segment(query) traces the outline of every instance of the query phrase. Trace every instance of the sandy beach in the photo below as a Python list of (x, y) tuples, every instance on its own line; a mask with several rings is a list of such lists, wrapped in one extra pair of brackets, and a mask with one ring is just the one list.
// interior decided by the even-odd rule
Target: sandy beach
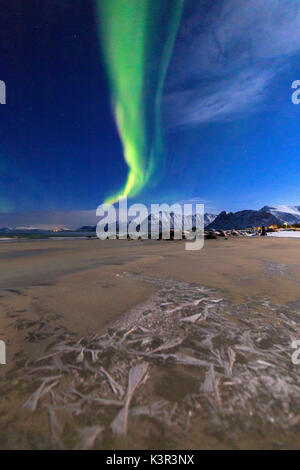
[(292, 339), (300, 339), (299, 310), (300, 265), (299, 260), (300, 240), (252, 237), (223, 240), (208, 240), (202, 251), (186, 252), (182, 241), (54, 240), (4, 242), (0, 243), (0, 338), (7, 344), (7, 365), (1, 367), (0, 448), (127, 448), (183, 448), (187, 449), (274, 448), (296, 448), (299, 435), (299, 367), (291, 362)]

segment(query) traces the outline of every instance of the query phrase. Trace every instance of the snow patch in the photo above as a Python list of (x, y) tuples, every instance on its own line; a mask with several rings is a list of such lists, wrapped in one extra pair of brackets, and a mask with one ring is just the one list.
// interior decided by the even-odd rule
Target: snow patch
[(280, 231), (278, 232), (273, 232), (266, 234), (270, 237), (285, 238), (300, 238), (300, 231)]

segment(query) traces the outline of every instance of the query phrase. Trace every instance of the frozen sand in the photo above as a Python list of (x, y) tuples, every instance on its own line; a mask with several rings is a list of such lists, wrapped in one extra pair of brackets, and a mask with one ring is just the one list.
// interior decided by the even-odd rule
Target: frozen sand
[[(21, 417), (12, 417), (14, 410), (23, 404), (38, 383), (33, 371), (29, 383), (24, 383), (24, 368), (29, 358), (34, 360), (41, 357), (49, 346), (54, 347), (68, 334), (71, 347), (81, 338), (85, 341), (94, 341), (87, 335), (95, 333), (102, 334), (108, 325), (112, 325), (134, 306), (149, 301), (150, 306), (143, 309), (151, 316), (142, 317), (141, 324), (149, 322), (151, 334), (157, 336), (151, 348), (156, 350), (165, 334), (188, 337), (187, 344), (179, 345), (174, 349), (179, 358), (192, 355), (192, 344), (190, 336), (196, 325), (190, 321), (172, 323), (173, 313), (169, 320), (169, 310), (180, 317), (188, 317), (198, 313), (196, 302), (203, 297), (212, 296), (210, 301), (203, 299), (198, 308), (211, 310), (211, 322), (203, 327), (209, 335), (219, 331), (216, 346), (222, 360), (234, 331), (237, 343), (245, 330), (259, 334), (266, 334), (280, 343), (283, 310), (288, 315), (288, 302), (292, 302), (290, 321), (297, 322), (296, 314), (300, 273), (297, 242), (290, 240), (251, 239), (211, 240), (205, 243), (205, 248), (198, 252), (185, 252), (183, 242), (148, 241), (144, 242), (111, 241), (103, 242), (98, 240), (80, 241), (39, 241), (1, 245), (0, 250), (1, 271), (0, 275), (1, 299), (0, 335), (7, 341), (8, 366), (0, 369), (3, 388), (0, 410), (3, 433), (0, 433), (0, 448), (23, 448), (50, 447), (48, 419), (40, 406), (34, 415), (24, 413)], [(164, 427), (138, 418), (132, 420), (139, 429), (138, 435), (129, 427), (128, 441), (120, 443), (107, 435), (103, 437), (106, 446), (133, 448), (161, 445), (189, 448), (222, 448), (264, 446), (278, 436), (278, 430), (268, 431), (268, 436), (256, 441), (255, 436), (249, 437), (241, 435), (241, 428), (228, 442), (225, 421), (219, 430), (215, 429), (216, 417), (210, 422), (208, 417), (195, 409), (190, 394), (199, 391), (200, 385), (205, 388), (205, 369), (168, 364), (159, 366), (150, 363), (150, 377), (145, 388), (141, 387), (136, 397), (137, 402), (149, 399), (154, 404), (166, 400), (172, 407), (190, 406), (191, 415), (182, 413), (182, 422), (175, 422), (174, 426), (187, 426), (190, 430), (182, 436), (173, 426), (171, 433), (174, 437), (170, 440)], [(114, 378), (126, 387), (127, 375), (119, 376), (121, 367), (127, 374), (126, 353), (122, 352), (114, 370), (113, 363), (107, 367)], [(270, 363), (280, 361), (269, 350), (258, 359)], [(89, 388), (85, 393), (93, 394), (92, 375), (86, 376), (86, 370), (82, 370), (84, 380)], [(218, 356), (212, 355), (206, 349), (198, 356), (214, 364)], [(115, 417), (117, 409), (105, 408), (104, 422)], [(129, 336), (124, 345), (131, 348), (136, 337)], [(221, 398), (225, 400), (226, 385), (220, 384)], [(97, 381), (95, 393), (107, 393)], [(288, 353), (282, 368), (292, 365)], [(15, 424), (8, 433), (6, 425), (11, 418)], [(82, 368), (77, 353), (73, 365)], [(67, 376), (59, 386), (65, 391)], [(5, 378), (6, 371), (16, 367), (11, 375)], [(146, 278), (156, 278), (162, 281), (150, 283)], [(239, 326), (239, 310), (245, 317)], [(54, 367), (51, 362), (43, 364), (49, 370)], [(159, 295), (156, 300), (151, 304), (151, 294)], [(27, 433), (41, 437), (27, 439)], [(99, 406), (88, 419), (100, 412)], [(172, 278), (176, 284), (163, 284)], [(213, 387), (214, 377), (207, 375)], [(248, 375), (248, 379), (256, 381), (256, 376)], [(163, 409), (158, 415), (165, 420)], [(219, 322), (217, 316), (221, 314), (225, 317)], [(253, 315), (254, 323), (246, 325)], [(202, 286), (213, 290), (206, 293)], [(236, 389), (241, 393), (245, 384)], [(270, 390), (274, 389), (270, 375)], [(46, 370), (38, 372), (42, 378)], [(259, 368), (254, 367), (254, 371), (260, 374)], [(181, 288), (177, 281), (185, 282)], [(208, 437), (205, 429), (211, 429)], [(222, 298), (222, 303), (213, 302)], [(241, 372), (235, 369), (238, 378)], [(293, 439), (288, 445), (293, 447)], [(228, 302), (233, 301), (232, 308)]]

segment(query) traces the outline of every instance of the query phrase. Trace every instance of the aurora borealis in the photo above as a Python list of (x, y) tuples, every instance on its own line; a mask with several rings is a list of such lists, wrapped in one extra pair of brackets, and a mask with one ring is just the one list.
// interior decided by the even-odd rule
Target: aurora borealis
[(0, 79), (6, 83), (7, 103), (0, 106), (0, 213), (4, 214), (0, 226), (9, 226), (16, 217), (15, 225), (26, 226), (26, 212), (35, 212), (27, 218), (37, 223), (35, 217), (40, 217), (44, 226), (57, 215), (59, 222), (70, 211), (77, 226), (76, 212), (95, 213), (100, 203), (116, 200), (119, 195), (128, 194), (131, 203), (140, 202), (145, 204), (197, 200), (205, 203), (207, 212), (233, 211), (279, 204), (299, 205), (299, 130), (300, 106), (292, 103), (292, 83), (300, 78), (300, 2), (293, 0), (150, 0), (2, 0), (0, 55), (1, 61)]
[(126, 184), (120, 192), (108, 198), (106, 202), (114, 202), (121, 196), (136, 196), (140, 191), (151, 179), (155, 177), (157, 168), (163, 166), (163, 151), (160, 118), (160, 105), (163, 86), (168, 65), (183, 8), (183, 0), (168, 0), (164, 2), (149, 0), (97, 0), (100, 28), (100, 40), (104, 55), (105, 63), (109, 79), (113, 107), (116, 123), (123, 146), (124, 157), (129, 169)]

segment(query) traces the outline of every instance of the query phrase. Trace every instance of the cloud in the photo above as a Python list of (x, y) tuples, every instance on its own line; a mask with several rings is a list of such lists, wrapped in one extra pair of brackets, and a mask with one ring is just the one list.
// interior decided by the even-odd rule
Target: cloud
[(192, 197), (194, 198), (182, 199), (176, 202), (178, 204), (182, 206), (185, 204), (192, 204), (193, 206), (193, 210), (194, 212), (196, 208), (196, 204), (204, 204), (204, 209), (205, 213), (218, 213), (220, 212), (216, 207), (212, 201), (203, 198), (197, 197)]
[(214, 1), (192, 0), (184, 16), (168, 78), (169, 80), (164, 103), (169, 127), (183, 126), (235, 118), (251, 111), (255, 111), (258, 106), (267, 95), (269, 82), (280, 72), (291, 57), (300, 51), (300, 2), (293, 0), (232, 0)]
[[(169, 121), (169, 126), (173, 127), (181, 124), (188, 125), (213, 121), (231, 119), (233, 115), (236, 117), (248, 111), (251, 105), (251, 111), (255, 110), (259, 102), (264, 98), (266, 84), (272, 79), (275, 74), (271, 71), (259, 71), (254, 68), (239, 73), (234, 78), (219, 80), (217, 88), (214, 84), (198, 89), (191, 89), (175, 93), (168, 97), (168, 107), (172, 109), (176, 109), (184, 110), (184, 114), (179, 122), (176, 115), (172, 112)], [(195, 92), (197, 94), (195, 99)]]

